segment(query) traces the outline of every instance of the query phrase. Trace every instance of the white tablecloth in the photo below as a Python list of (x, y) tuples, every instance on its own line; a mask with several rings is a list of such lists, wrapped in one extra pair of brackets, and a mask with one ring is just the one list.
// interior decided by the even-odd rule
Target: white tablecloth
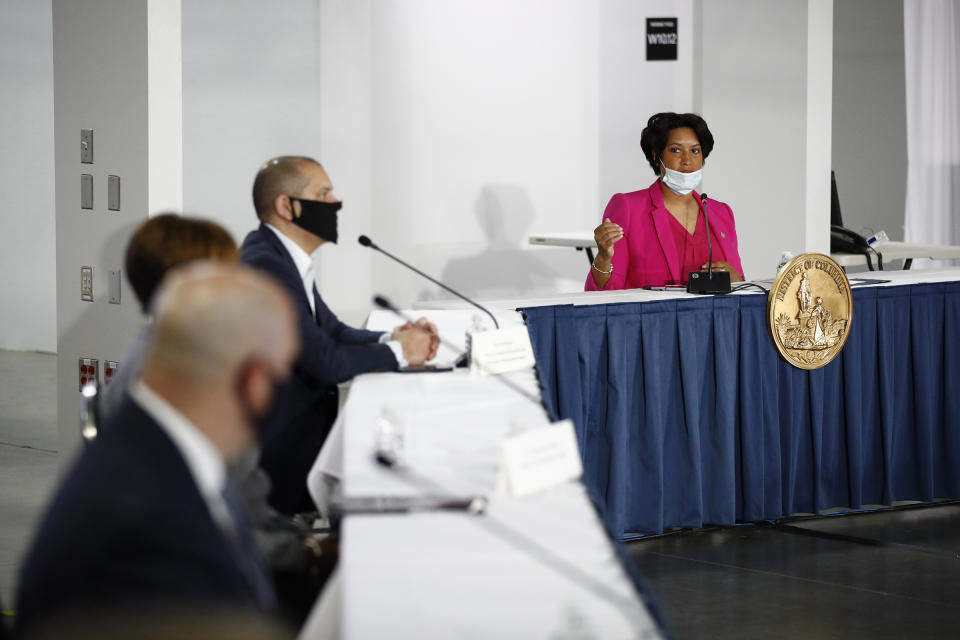
[[(343, 638), (593, 638), (600, 639), (660, 637), (621, 570), (579, 484), (570, 484), (531, 498), (494, 501), (486, 517), (447, 513), (348, 517), (344, 523), (341, 567), (343, 614), (341, 630)], [(534, 551), (499, 532), (503, 523), (533, 540), (542, 548)]]
[[(570, 483), (523, 498), (494, 495), (502, 438), (512, 430), (544, 426), (549, 422), (542, 407), (491, 377), (474, 377), (463, 370), (437, 374), (369, 374), (354, 379), (345, 406), (309, 477), (310, 493), (323, 504), (331, 487), (347, 498), (426, 495), (440, 493), (490, 496), (484, 516), (458, 511), (346, 516), (343, 523), (340, 565), (302, 631), (302, 638), (340, 637), (345, 638), (660, 638), (643, 603), (627, 577), (580, 483)], [(401, 424), (405, 438), (404, 454), (407, 473), (378, 465), (374, 457), (381, 419)], [(468, 324), (473, 312), (457, 312), (456, 321), (428, 313), (445, 334)], [(533, 370), (511, 375), (513, 383), (540, 397)]]
[[(571, 305), (575, 306), (632, 302), (642, 302), (680, 298), (705, 297), (697, 294), (689, 294), (684, 291), (653, 291), (641, 289), (628, 289), (624, 290), (559, 293), (545, 296), (506, 298), (481, 301), (484, 305), (498, 313), (528, 307), (560, 305)], [(960, 280), (960, 269), (952, 268), (943, 269), (880, 271), (852, 274), (848, 276), (853, 286), (858, 286), (857, 281), (865, 279), (889, 281), (875, 286), (892, 286), (914, 284), (922, 282), (941, 282)], [(422, 304), (445, 310), (465, 309), (466, 305), (462, 300), (451, 300), (433, 301)], [(767, 295), (757, 289), (748, 288), (731, 295)], [(771, 285), (772, 279), (756, 281), (767, 290)], [(430, 315), (439, 312), (435, 311), (417, 311), (412, 313)]]

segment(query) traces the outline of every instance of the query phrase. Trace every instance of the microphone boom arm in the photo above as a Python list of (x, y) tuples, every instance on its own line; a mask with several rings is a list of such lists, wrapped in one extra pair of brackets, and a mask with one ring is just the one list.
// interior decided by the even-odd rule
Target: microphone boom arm
[(368, 247), (380, 252), (445, 290), (463, 300), (487, 314), (493, 322), (496, 329), (500, 329), (499, 324), (493, 314), (489, 310), (420, 270), (388, 252), (377, 245), (365, 235), (360, 235), (358, 241), (361, 245)]

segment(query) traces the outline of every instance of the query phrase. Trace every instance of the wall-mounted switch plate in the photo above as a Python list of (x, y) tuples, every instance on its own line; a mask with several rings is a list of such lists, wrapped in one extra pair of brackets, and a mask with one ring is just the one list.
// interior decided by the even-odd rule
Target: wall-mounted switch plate
[(115, 175), (108, 175), (108, 183), (107, 187), (108, 201), (108, 210), (115, 211), (120, 211), (120, 177)]
[(94, 301), (93, 284), (93, 271), (92, 267), (86, 266), (81, 266), (81, 300), (86, 301)]
[(92, 210), (93, 208), (93, 176), (90, 174), (81, 174), (81, 209)]
[(112, 304), (120, 304), (121, 300), (121, 270), (117, 269), (118, 270), (109, 270), (108, 285), (108, 302)]
[(119, 367), (119, 362), (106, 360), (104, 363), (104, 371), (103, 384), (106, 385), (110, 383), (117, 371)]
[(80, 151), (81, 163), (89, 164), (93, 164), (93, 137), (94, 129), (81, 129), (81, 146)]
[(98, 373), (99, 364), (97, 359), (89, 358), (79, 358), (79, 390), (82, 391), (85, 385), (97, 383), (99, 379), (99, 371)]

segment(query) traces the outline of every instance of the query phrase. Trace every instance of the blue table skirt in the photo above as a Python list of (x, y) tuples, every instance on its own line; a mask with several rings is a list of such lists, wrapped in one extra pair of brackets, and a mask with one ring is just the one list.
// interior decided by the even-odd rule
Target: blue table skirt
[(692, 527), (769, 519), (832, 508), (960, 496), (960, 282), (855, 289), (852, 330), (841, 354), (826, 367), (811, 372), (792, 367), (778, 355), (766, 328), (766, 295), (739, 295), (608, 305), (524, 308), (548, 411), (574, 422), (583, 459), (585, 484), (604, 508), (607, 524), (615, 534), (660, 532), (669, 527)]

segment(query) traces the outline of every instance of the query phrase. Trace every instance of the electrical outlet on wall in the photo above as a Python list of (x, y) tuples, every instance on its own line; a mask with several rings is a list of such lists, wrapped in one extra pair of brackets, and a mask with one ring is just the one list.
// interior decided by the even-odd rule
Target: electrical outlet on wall
[(81, 163), (88, 164), (93, 164), (93, 139), (94, 129), (81, 129), (81, 138), (80, 157)]
[(97, 359), (91, 358), (85, 358), (81, 357), (79, 360), (79, 390), (82, 391), (85, 385), (98, 383), (99, 378), (99, 363)]
[(118, 369), (119, 363), (116, 361), (105, 360), (104, 365), (104, 377), (103, 382), (105, 386), (110, 383)]
[(86, 266), (81, 266), (81, 300), (86, 301), (94, 301), (93, 284), (93, 271), (92, 267)]

